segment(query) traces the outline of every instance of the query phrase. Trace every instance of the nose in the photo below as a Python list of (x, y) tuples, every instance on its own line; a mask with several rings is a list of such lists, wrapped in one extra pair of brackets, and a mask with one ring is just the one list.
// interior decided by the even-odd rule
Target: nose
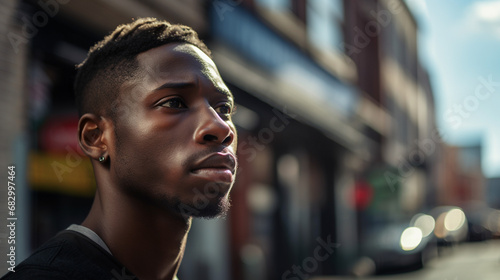
[(211, 106), (207, 106), (201, 110), (199, 125), (197, 127), (194, 135), (195, 141), (201, 144), (219, 144), (227, 146), (231, 145), (235, 138), (235, 134), (232, 128), (227, 121), (223, 120)]

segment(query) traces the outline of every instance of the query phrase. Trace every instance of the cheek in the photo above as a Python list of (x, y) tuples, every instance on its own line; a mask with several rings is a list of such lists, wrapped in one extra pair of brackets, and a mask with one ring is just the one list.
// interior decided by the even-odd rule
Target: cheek
[(187, 156), (187, 147), (189, 143), (188, 135), (186, 130), (177, 129), (173, 126), (166, 127), (164, 126), (143, 125), (134, 130), (126, 126), (116, 132), (118, 140), (116, 150), (116, 168), (122, 171), (120, 175), (125, 176), (132, 175), (150, 178), (152, 180), (164, 180), (176, 176), (182, 169), (185, 165), (185, 160)]
[(145, 114), (136, 114), (131, 116), (122, 122), (122, 126), (117, 126), (116, 133), (117, 137), (117, 153), (133, 156), (136, 159), (141, 159), (141, 162), (145, 163), (149, 160), (153, 160), (152, 156), (172, 148), (173, 136), (166, 132), (172, 130), (172, 122), (169, 123), (162, 120), (157, 116)]
[(179, 143), (170, 137), (162, 137), (158, 134), (148, 135), (137, 135), (137, 134), (132, 137), (128, 137), (128, 139), (117, 146), (117, 160), (121, 160), (124, 162), (119, 162), (116, 164), (122, 164), (127, 163), (135, 168), (142, 169), (146, 172), (148, 171), (152, 172), (159, 168), (178, 162), (179, 158), (177, 154), (179, 150)]
[(142, 194), (146, 197), (161, 197), (165, 195), (168, 197), (177, 196), (187, 173), (186, 172), (182, 162), (182, 157), (179, 153), (179, 147), (175, 142), (163, 145), (157, 142), (155, 138), (151, 137), (137, 142), (130, 141), (128, 146), (123, 145), (121, 149), (117, 149), (118, 153), (114, 169), (115, 179), (121, 189), (132, 191), (132, 193)]

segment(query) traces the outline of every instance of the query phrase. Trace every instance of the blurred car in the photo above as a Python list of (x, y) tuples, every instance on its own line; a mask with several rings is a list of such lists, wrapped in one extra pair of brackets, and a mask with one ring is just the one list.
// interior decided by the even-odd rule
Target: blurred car
[[(373, 229), (367, 234), (365, 244), (363, 244), (363, 255), (353, 267), (352, 272), (355, 276), (366, 276), (374, 274), (385, 274), (398, 273), (415, 270), (423, 267), (426, 262), (437, 254), (436, 239), (432, 233), (434, 219), (428, 215), (422, 214), (420, 220), (414, 218), (412, 221), (405, 223), (393, 223)], [(420, 221), (416, 225), (414, 220)]]
[(352, 273), (356, 276), (366, 276), (376, 274), (388, 274), (405, 272), (415, 270), (423, 267), (429, 260), (438, 255), (438, 249), (442, 246), (450, 246), (467, 240), (468, 234), (468, 221), (464, 211), (460, 208), (455, 206), (441, 206), (433, 209), (427, 214), (421, 213), (414, 215), (410, 221), (405, 223), (395, 223), (388, 222), (381, 225), (370, 227), (370, 229), (365, 235), (364, 241), (361, 246), (362, 256), (352, 268)]
[(500, 235), (500, 210), (489, 207), (483, 202), (472, 202), (467, 205), (464, 209), (468, 222), (468, 241), (482, 241), (487, 240)]

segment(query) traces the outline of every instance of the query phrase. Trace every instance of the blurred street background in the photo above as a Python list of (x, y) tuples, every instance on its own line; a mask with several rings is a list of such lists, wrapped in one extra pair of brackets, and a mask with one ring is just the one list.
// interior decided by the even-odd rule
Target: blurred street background
[(76, 65), (83, 61), (89, 48), (120, 24), (130, 22), (132, 18), (151, 16), (193, 27), (212, 51), (212, 56), (223, 78), (235, 96), (238, 111), (233, 118), (238, 130), (240, 171), (231, 195), (232, 207), (229, 215), (224, 219), (194, 221), (179, 275), (181, 280), (352, 279), (434, 279), (438, 280), (500, 279), (500, 127), (498, 115), (500, 76), (498, 68), (500, 64), (500, 1), (399, 0), (18, 0), (0, 0), (0, 168), (0, 229), (0, 276), (7, 272), (9, 230), (3, 224), (9, 216), (7, 196), (8, 166), (16, 165), (16, 259), (18, 263), (59, 231), (84, 219), (92, 202), (95, 186), (90, 162), (79, 149), (76, 136), (78, 118), (72, 88)]
[(390, 275), (383, 275), (357, 278), (337, 276), (338, 277), (322, 277), (314, 278), (311, 280), (346, 280), (350, 279), (375, 280), (436, 280), (440, 279), (449, 280), (472, 279), (491, 280), (498, 279), (499, 274), (498, 269), (498, 263), (500, 259), (497, 252), (500, 248), (500, 242), (497, 240), (492, 240), (476, 244), (467, 243), (461, 244), (458, 248), (454, 248), (443, 257), (434, 259), (423, 269), (402, 273)]

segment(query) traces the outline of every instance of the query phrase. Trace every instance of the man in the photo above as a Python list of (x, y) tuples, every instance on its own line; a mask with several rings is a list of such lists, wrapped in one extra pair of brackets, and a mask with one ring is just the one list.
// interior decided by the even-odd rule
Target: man
[(91, 49), (86, 60), (79, 66), (75, 84), (76, 98), (80, 116), (78, 136), (81, 148), (92, 160), (97, 186), (94, 203), (88, 216), (81, 225), (73, 225), (45, 244), (30, 257), (2, 279), (107, 279), (175, 279), (183, 255), (192, 216), (211, 217), (223, 214), (229, 207), (228, 194), (235, 180), (236, 162), (236, 131), (231, 119), (234, 106), (233, 96), (222, 80), (206, 46), (199, 40), (196, 33), (188, 27), (148, 18), (144, 18), (119, 27)]

